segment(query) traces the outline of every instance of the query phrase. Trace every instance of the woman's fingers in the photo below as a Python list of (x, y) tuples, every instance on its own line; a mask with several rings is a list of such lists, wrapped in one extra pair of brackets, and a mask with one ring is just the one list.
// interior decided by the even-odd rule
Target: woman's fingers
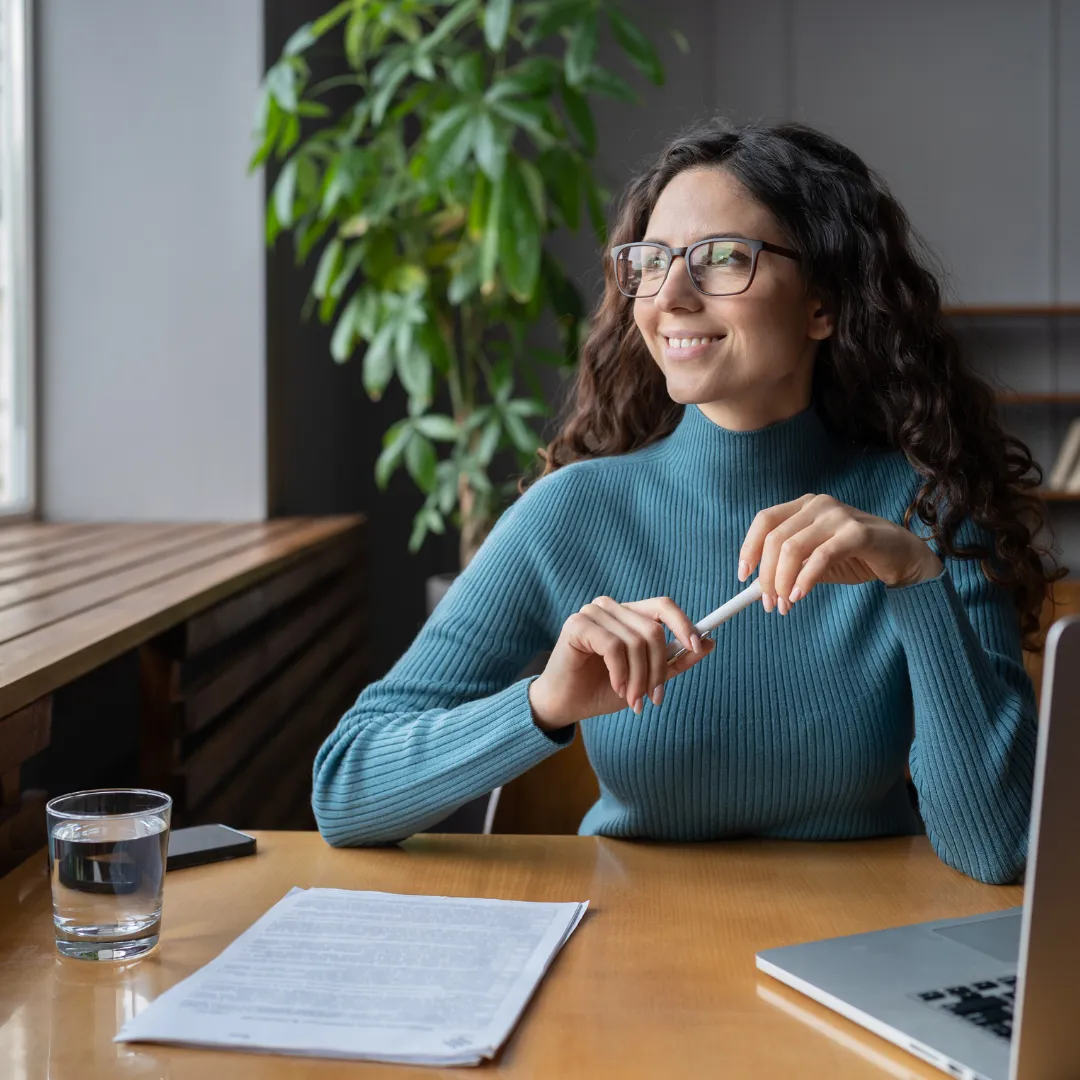
[[(638, 714), (643, 710), (645, 695), (658, 705), (662, 702), (666, 680), (690, 667), (709, 651), (698, 636), (695, 626), (683, 610), (668, 597), (660, 597), (623, 604), (608, 596), (598, 596), (580, 611), (622, 642), (625, 650), (625, 659), (617, 667), (627, 673), (621, 693)], [(690, 650), (677, 664), (668, 664), (668, 645), (664, 629), (665, 625), (671, 628), (677, 639)]]
[(634, 689), (647, 681), (648, 662), (646, 645), (631, 628), (604, 608), (601, 602), (609, 598), (599, 597), (594, 601), (583, 606), (579, 613), (588, 619), (598, 630), (603, 632), (605, 647), (602, 652), (614, 691), (632, 706), (642, 692)]
[[(764, 509), (757, 513), (745, 537), (739, 553), (738, 579), (743, 583), (763, 559), (768, 537), (785, 522), (805, 508), (816, 496), (808, 494), (796, 500)], [(762, 562), (762, 573), (767, 569), (766, 564)], [(771, 565), (767, 568), (771, 571)]]
[(833, 526), (827, 518), (817, 518), (804, 528), (785, 537), (777, 547), (775, 568), (772, 573), (772, 595), (781, 614), (786, 614), (792, 602), (791, 595), (803, 566), (818, 547), (834, 535)]
[(619, 605), (618, 617), (622, 619), (639, 634), (646, 644), (647, 652), (646, 684), (641, 691), (641, 696), (648, 695), (655, 705), (659, 705), (663, 698), (664, 684), (670, 672), (667, 663), (668, 646), (663, 622), (656, 617), (651, 618), (627, 605)]

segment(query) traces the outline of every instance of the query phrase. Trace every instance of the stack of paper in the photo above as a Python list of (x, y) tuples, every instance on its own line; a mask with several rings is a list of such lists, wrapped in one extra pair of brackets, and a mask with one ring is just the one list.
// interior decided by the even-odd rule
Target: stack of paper
[(405, 895), (332, 889), (294, 889), (210, 963), (169, 990), (126, 1024), (114, 1041), (153, 1041), (320, 1056), (438, 1065), (469, 1065), (491, 1057), (504, 1042), (552, 960), (582, 918), (588, 903), (546, 903)]

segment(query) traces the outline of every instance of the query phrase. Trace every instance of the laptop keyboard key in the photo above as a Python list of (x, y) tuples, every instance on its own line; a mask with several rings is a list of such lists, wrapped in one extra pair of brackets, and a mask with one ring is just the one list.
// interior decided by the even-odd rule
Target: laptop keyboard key
[(969, 985), (958, 985), (945, 988), (937, 988), (912, 995), (929, 1007), (950, 1013), (993, 1034), (1007, 1039), (1011, 1037), (1014, 991), (1003, 987), (1012, 987), (1015, 983), (1015, 976), (1008, 976), (997, 980), (982, 980)]

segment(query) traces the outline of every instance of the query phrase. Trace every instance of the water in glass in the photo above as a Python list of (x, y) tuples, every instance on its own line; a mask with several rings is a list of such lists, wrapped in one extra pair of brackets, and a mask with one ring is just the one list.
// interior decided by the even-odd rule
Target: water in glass
[[(152, 811), (140, 806), (133, 812), (88, 814), (68, 803), (64, 817), (49, 816), (49, 848), (56, 943), (60, 953), (78, 958), (103, 960), (132, 958), (150, 951), (159, 939), (169, 826), (168, 796), (159, 796), (166, 804)], [(100, 811), (114, 805), (118, 811), (130, 803), (99, 800), (93, 807)], [(142, 792), (143, 797), (159, 793)]]

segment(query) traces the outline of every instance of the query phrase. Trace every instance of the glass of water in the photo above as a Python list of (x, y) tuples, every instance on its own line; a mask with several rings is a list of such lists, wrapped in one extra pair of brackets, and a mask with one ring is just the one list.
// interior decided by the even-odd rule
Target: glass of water
[(66, 956), (96, 960), (117, 960), (138, 957), (150, 951), (159, 940), (163, 890), (172, 802), (169, 796), (158, 791), (133, 789), (102, 789), (77, 792), (52, 799), (46, 807), (55, 932), (57, 949)]

